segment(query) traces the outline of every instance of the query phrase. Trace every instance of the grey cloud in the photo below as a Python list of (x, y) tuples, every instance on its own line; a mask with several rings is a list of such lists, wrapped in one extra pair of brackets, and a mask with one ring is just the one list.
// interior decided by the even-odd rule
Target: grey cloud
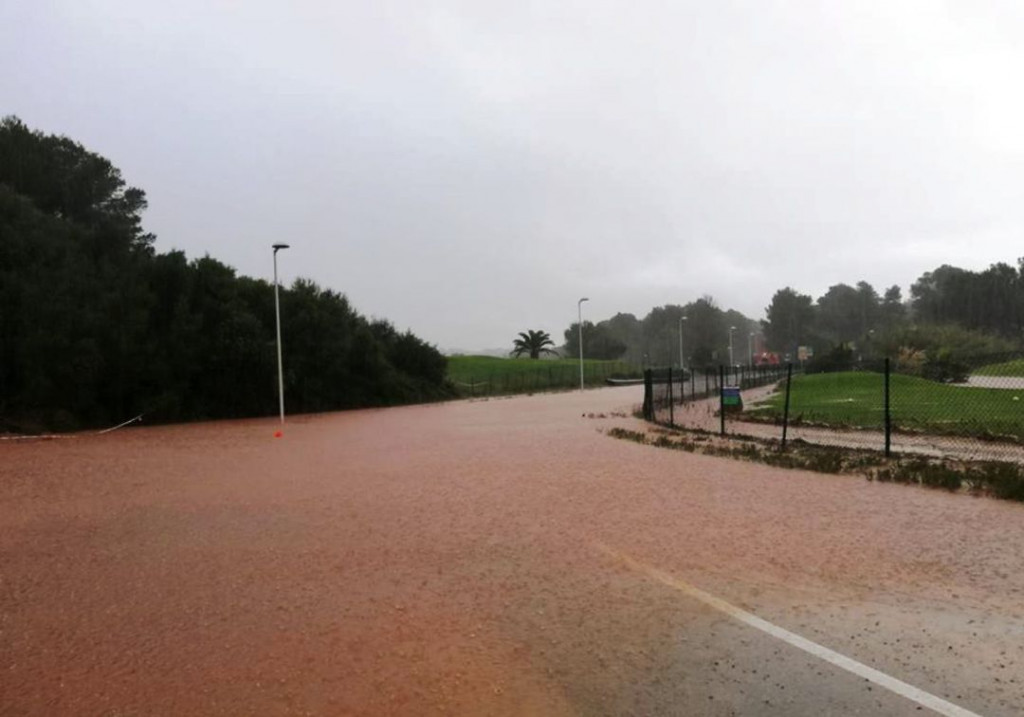
[(284, 277), (307, 276), (347, 294), (362, 312), (389, 318), (444, 346), (499, 347), (524, 328), (543, 328), (558, 336), (575, 317), (575, 300), (588, 294), (593, 318), (710, 295), (757, 318), (775, 290), (787, 284), (818, 295), (838, 281), (905, 285), (944, 261), (974, 267), (1016, 258), (1023, 222), (1024, 105), (1015, 86), (1022, 68), (1021, 13), (1013, 3), (549, 3), (176, 3), (166, 6), (98, 1), (8, 7), (0, 12), (0, 61), (20, 69), (0, 79), (3, 108), (42, 130), (66, 133), (111, 158), (151, 199), (147, 222), (162, 249), (180, 247), (193, 256), (208, 252), (248, 274), (269, 276), (271, 242), (287, 239), (294, 248), (281, 262)]

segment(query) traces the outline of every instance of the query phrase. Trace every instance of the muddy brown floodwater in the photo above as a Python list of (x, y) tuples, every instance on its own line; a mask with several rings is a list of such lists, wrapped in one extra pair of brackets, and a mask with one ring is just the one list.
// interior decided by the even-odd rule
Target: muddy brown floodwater
[(275, 421), (259, 420), (131, 429), (55, 440), (0, 442), (0, 715), (731, 715), (922, 714), (920, 705), (747, 626), (636, 568), (642, 564), (689, 583), (786, 629), (981, 715), (1019, 715), (1024, 705), (1024, 506), (842, 476), (827, 476), (657, 449), (605, 436), (610, 426), (641, 427), (628, 413), (641, 397), (636, 387), (291, 418), (282, 439), (274, 439)]

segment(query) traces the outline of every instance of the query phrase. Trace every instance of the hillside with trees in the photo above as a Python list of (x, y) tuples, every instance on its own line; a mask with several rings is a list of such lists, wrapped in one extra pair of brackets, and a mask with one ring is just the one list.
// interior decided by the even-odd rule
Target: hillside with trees
[[(583, 322), (585, 356), (596, 359), (620, 359), (636, 365), (679, 366), (680, 320), (687, 366), (727, 363), (729, 333), (732, 326), (734, 362), (745, 361), (749, 335), (758, 335), (764, 348), (795, 360), (799, 346), (810, 346), (819, 358), (831, 355), (848, 363), (870, 358), (916, 356), (915, 361), (964, 364), (976, 358), (1024, 351), (1024, 258), (1015, 266), (999, 262), (980, 272), (944, 265), (919, 277), (911, 286), (911, 296), (905, 299), (898, 284), (879, 291), (866, 281), (835, 284), (817, 299), (788, 286), (776, 291), (765, 310), (765, 319), (755, 322), (737, 311), (721, 309), (709, 295), (684, 305), (670, 304), (652, 309), (643, 319), (623, 312), (601, 322)], [(578, 355), (578, 326), (575, 322), (565, 332), (564, 355)]]
[[(734, 361), (744, 361), (750, 334), (760, 332), (760, 324), (737, 311), (720, 309), (712, 297), (706, 296), (684, 305), (669, 304), (654, 308), (641, 320), (630, 314), (618, 314), (609, 319), (595, 323), (583, 321), (584, 352), (587, 357), (597, 359), (620, 359), (636, 365), (679, 366), (680, 328), (682, 324), (683, 346), (687, 366), (700, 366), (720, 362), (728, 362), (730, 326), (732, 330)], [(578, 324), (574, 322), (565, 332), (565, 354), (571, 356), (578, 354)]]
[[(158, 422), (273, 414), (277, 405), (273, 285), (268, 282), (243, 276), (211, 256), (189, 260), (181, 251), (155, 252), (153, 235), (144, 231), (140, 217), (147, 204), (144, 191), (127, 185), (115, 165), (68, 138), (31, 130), (14, 116), (0, 120), (0, 348), (0, 430), (68, 429), (111, 424), (141, 413)], [(281, 292), (287, 410), (300, 412), (434, 400), (453, 395), (445, 377), (447, 360), (432, 346), (384, 321), (369, 321), (354, 310), (343, 295), (301, 279)]]
[(798, 346), (813, 346), (818, 354), (829, 353), (838, 357), (844, 350), (849, 357), (918, 356), (920, 362), (956, 363), (962, 366), (978, 357), (1017, 352), (1024, 343), (1024, 260), (1016, 268), (1004, 263), (995, 264), (983, 271), (971, 271), (945, 265), (924, 274), (912, 284), (910, 300), (904, 300), (899, 286), (888, 287), (880, 296), (869, 283), (862, 281), (855, 285), (837, 284), (816, 300), (789, 287), (777, 291), (766, 309), (764, 331), (767, 348), (794, 357)]

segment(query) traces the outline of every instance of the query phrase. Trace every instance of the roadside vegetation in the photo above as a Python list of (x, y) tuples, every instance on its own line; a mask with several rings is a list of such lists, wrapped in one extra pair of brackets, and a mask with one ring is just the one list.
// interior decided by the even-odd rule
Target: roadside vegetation
[(782, 452), (777, 441), (762, 441), (750, 438), (720, 437), (701, 431), (689, 431), (654, 428), (645, 433), (615, 426), (606, 433), (612, 437), (661, 448), (761, 463), (777, 467), (809, 470), (821, 473), (860, 475), (871, 481), (901, 483), (1024, 502), (1024, 467), (1011, 463), (991, 461), (964, 461), (897, 455), (886, 459), (881, 452), (835, 448), (793, 441)]
[[(527, 358), (502, 358), (483, 356), (453, 356), (448, 358), (448, 379), (462, 396), (485, 396), (579, 388), (579, 360), (565, 359), (536, 360)], [(624, 362), (587, 359), (584, 363), (584, 377), (586, 386), (605, 385), (607, 378), (643, 378), (639, 368)]]
[[(155, 252), (154, 237), (141, 227), (147, 197), (141, 189), (128, 186), (113, 163), (68, 138), (35, 132), (10, 116), (0, 124), (0, 431), (64, 430), (115, 423), (139, 414), (158, 422), (274, 414), (278, 404), (273, 284), (245, 276), (210, 256), (189, 260), (181, 251)], [(344, 295), (301, 279), (281, 291), (285, 394), (287, 411), (302, 412), (436, 400), (455, 395), (446, 381), (446, 359), (436, 348), (382, 320), (369, 320), (355, 311)]]

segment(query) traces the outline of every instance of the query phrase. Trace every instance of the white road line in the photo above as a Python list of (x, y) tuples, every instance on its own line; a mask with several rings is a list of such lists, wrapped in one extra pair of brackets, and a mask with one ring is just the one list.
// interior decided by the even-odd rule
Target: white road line
[(730, 604), (663, 571), (640, 562), (623, 553), (597, 542), (598, 548), (608, 555), (670, 587), (678, 590), (734, 618), (836, 666), (868, 680), (939, 714), (951, 717), (981, 717), (979, 715), (920, 689), (764, 620), (751, 613)]

